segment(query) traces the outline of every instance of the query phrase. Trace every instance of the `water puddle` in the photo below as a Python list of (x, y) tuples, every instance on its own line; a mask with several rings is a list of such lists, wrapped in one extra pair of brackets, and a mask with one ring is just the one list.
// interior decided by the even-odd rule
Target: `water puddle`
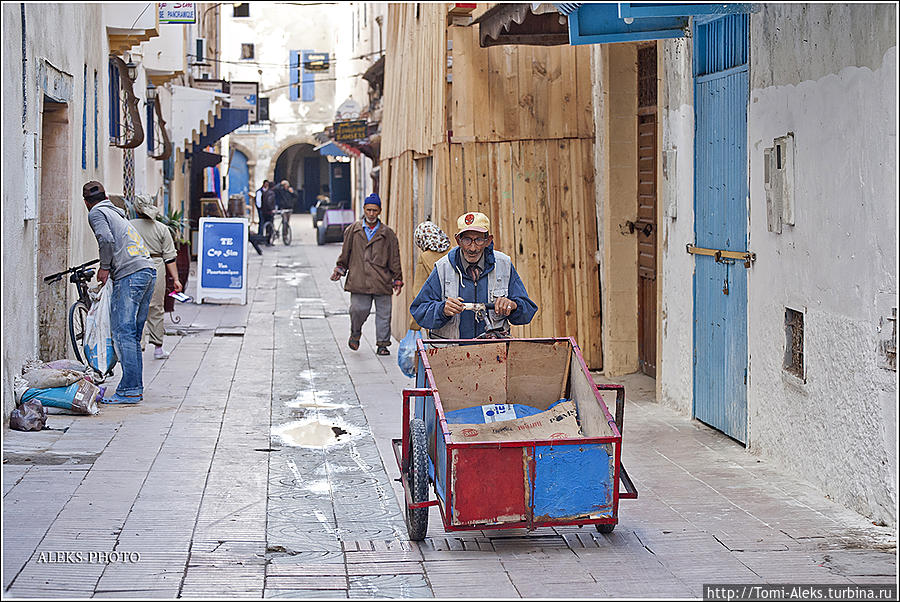
[(299, 391), (296, 397), (286, 403), (287, 407), (294, 408), (312, 409), (321, 410), (337, 410), (349, 408), (348, 404), (335, 403), (331, 401), (331, 396), (329, 392), (317, 391)]
[(358, 429), (339, 420), (333, 420), (322, 418), (313, 418), (291, 422), (273, 429), (273, 434), (281, 440), (284, 445), (299, 447), (323, 448), (328, 446), (345, 443), (361, 433)]
[(306, 272), (292, 272), (276, 274), (275, 278), (283, 279), (287, 285), (291, 286), (295, 286), (299, 285), (302, 280), (311, 276), (312, 275)]

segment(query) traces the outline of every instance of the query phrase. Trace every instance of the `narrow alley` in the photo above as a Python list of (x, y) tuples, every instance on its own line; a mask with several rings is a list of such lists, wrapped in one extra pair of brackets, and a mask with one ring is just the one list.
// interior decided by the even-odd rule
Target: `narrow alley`
[(161, 362), (145, 352), (145, 401), (138, 407), (105, 406), (97, 417), (52, 415), (45, 431), (3, 433), (3, 598), (141, 597), (146, 598), (500, 598), (701, 597), (704, 583), (896, 583), (896, 534), (829, 500), (812, 486), (791, 477), (720, 433), (655, 403), (653, 380), (638, 374), (624, 378), (626, 397), (623, 460), (639, 491), (638, 499), (621, 501), (616, 531), (605, 536), (588, 527), (445, 533), (437, 509), (432, 507), (426, 541), (417, 544), (406, 537), (401, 489), (390, 440), (401, 435), (401, 390), (413, 383), (398, 370), (395, 344), (389, 357), (375, 356), (374, 318), (367, 320), (358, 352), (347, 349), (349, 295), (328, 278), (341, 245), (317, 246), (309, 215), (294, 215), (294, 245), (265, 247), (261, 256), (250, 252), (248, 304), (183, 304), (176, 307), (177, 325), (165, 318), (172, 355)]

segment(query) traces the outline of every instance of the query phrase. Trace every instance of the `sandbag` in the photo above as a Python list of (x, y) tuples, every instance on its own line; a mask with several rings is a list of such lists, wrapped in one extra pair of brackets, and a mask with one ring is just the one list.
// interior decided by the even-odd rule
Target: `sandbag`
[(23, 403), (30, 401), (38, 401), (43, 405), (59, 409), (66, 413), (85, 415), (95, 415), (100, 412), (98, 404), (103, 397), (105, 391), (103, 387), (98, 387), (85, 379), (81, 380), (66, 387), (42, 388), (29, 388), (22, 396)]
[(91, 367), (101, 374), (106, 374), (115, 366), (117, 359), (112, 338), (111, 323), (111, 298), (114, 283), (110, 278), (100, 290), (98, 298), (91, 306), (86, 318), (84, 338), (84, 356)]
[(77, 382), (85, 377), (84, 373), (66, 369), (64, 370), (44, 367), (29, 370), (24, 373), (22, 377), (28, 384), (30, 388), (47, 389), (45, 388), (66, 387)]
[(44, 367), (62, 370), (70, 370), (83, 373), (86, 372), (88, 367), (86, 365), (75, 360), (67, 359), (62, 359), (44, 363)]
[(47, 412), (40, 401), (25, 401), (11, 412), (9, 423), (11, 429), (22, 431), (39, 431), (46, 427)]

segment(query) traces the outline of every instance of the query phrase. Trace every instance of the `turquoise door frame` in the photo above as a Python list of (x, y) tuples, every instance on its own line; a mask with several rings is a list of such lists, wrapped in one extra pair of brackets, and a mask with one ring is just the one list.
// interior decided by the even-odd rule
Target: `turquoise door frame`
[[(698, 24), (694, 31), (695, 166), (694, 183), (695, 247), (745, 253), (748, 245), (747, 109), (749, 94), (749, 17), (739, 13)], [(746, 444), (748, 439), (747, 386), (748, 351), (747, 338), (747, 272), (743, 262), (696, 254), (694, 271), (693, 414), (699, 420)]]

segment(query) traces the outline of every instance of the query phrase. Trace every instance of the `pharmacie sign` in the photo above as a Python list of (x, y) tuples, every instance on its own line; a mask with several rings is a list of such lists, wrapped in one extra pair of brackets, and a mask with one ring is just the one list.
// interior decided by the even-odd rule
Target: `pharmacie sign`
[(158, 3), (158, 9), (159, 23), (176, 23), (180, 24), (187, 23), (196, 23), (196, 3), (191, 2), (189, 3)]

